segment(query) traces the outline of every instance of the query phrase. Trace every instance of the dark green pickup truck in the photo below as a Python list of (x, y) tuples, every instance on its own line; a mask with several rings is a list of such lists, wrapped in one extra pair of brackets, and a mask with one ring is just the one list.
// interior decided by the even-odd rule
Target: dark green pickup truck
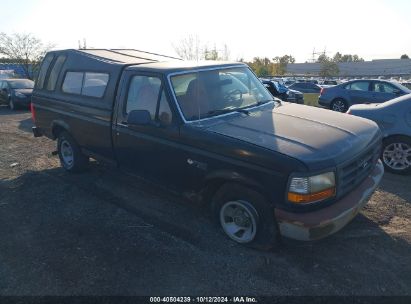
[(381, 147), (381, 133), (377, 125), (371, 121), (322, 109), (278, 101), (273, 97), (245, 64), (216, 62), (192, 63), (165, 56), (133, 50), (67, 50), (51, 52), (44, 59), (32, 98), (32, 114), (35, 122), (34, 135), (57, 139), (58, 152), (63, 167), (72, 173), (86, 170), (89, 157), (115, 164), (120, 168), (162, 185), (186, 198), (199, 201), (209, 205), (215, 218), (227, 236), (237, 242), (256, 247), (272, 246), (279, 235), (301, 240), (319, 239), (338, 231), (356, 215), (376, 188), (383, 174), (383, 167), (379, 159)]

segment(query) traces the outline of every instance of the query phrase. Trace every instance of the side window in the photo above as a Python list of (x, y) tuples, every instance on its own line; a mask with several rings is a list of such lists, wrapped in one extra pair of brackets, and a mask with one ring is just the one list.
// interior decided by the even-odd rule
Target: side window
[(87, 72), (85, 73), (84, 84), (82, 90), (82, 95), (96, 97), (101, 97), (103, 96), (109, 79), (109, 75), (108, 74), (100, 73), (91, 73)]
[(156, 77), (140, 76), (134, 76), (131, 80), (129, 87), (127, 98), (126, 107), (126, 112), (127, 114), (134, 110), (148, 110), (153, 120), (155, 119), (157, 104), (160, 91), (161, 84), (161, 80)]
[(54, 58), (54, 55), (52, 54), (47, 54), (42, 63), (39, 74), (37, 79), (36, 86), (37, 89), (43, 89), (44, 83), (48, 69), (49, 69), (50, 65)]
[(59, 75), (62, 67), (66, 59), (66, 56), (64, 55), (60, 55), (56, 60), (50, 72), (47, 84), (47, 90), (52, 91), (54, 92), (57, 81)]
[(160, 122), (164, 125), (170, 125), (172, 122), (172, 112), (170, 108), (169, 103), (165, 94), (164, 90), (162, 90), (162, 93), (160, 101), (158, 118)]
[(351, 83), (350, 89), (352, 90), (361, 91), (368, 91), (369, 89), (369, 84), (371, 84), (367, 81), (357, 81), (359, 82), (355, 82)]
[(80, 94), (86, 96), (101, 98), (103, 96), (109, 80), (109, 75), (106, 73), (82, 72), (67, 72), (62, 86), (62, 91), (66, 93), (76, 94)]
[(378, 82), (374, 82), (372, 86), (372, 90), (375, 92), (384, 93), (394, 93), (396, 89), (391, 85), (386, 83)]
[(67, 72), (63, 83), (62, 88), (63, 92), (67, 93), (76, 94), (81, 94), (82, 85), (83, 81), (84, 73), (80, 72)]

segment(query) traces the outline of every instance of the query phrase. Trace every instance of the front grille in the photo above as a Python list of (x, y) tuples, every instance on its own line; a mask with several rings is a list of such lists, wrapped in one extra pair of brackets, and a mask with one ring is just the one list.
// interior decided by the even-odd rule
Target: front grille
[(359, 185), (371, 172), (374, 168), (377, 161), (379, 157), (381, 149), (381, 142), (377, 140), (377, 142), (360, 154), (353, 159), (347, 162), (341, 166), (337, 169), (338, 181), (338, 191), (337, 195), (340, 197), (346, 194), (353, 189)]

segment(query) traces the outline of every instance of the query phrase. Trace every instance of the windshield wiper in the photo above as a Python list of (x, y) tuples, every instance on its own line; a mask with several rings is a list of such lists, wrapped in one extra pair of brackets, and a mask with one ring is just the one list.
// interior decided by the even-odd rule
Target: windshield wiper
[(263, 101), (259, 101), (254, 105), (257, 106), (262, 105), (273, 101), (278, 102), (280, 101), (275, 99), (273, 100), (267, 100)]
[(228, 108), (224, 109), (220, 109), (212, 110), (206, 113), (209, 115), (216, 115), (228, 113), (233, 112), (238, 112), (243, 113), (247, 115), (249, 115), (249, 111), (245, 109), (239, 108)]

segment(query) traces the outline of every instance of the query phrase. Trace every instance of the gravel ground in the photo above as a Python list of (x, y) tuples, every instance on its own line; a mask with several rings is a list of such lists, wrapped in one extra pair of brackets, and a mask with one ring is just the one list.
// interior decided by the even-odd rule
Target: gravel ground
[(272, 252), (261, 252), (242, 247), (226, 239), (212, 222), (206, 208), (190, 205), (154, 186), (123, 174), (115, 169), (93, 162), (89, 172), (79, 175), (66, 174), (59, 166), (58, 158), (50, 153), (55, 150), (55, 143), (45, 138), (32, 138), (30, 113), (24, 111), (14, 112), (0, 106), (0, 295), (204, 295), (411, 295), (411, 177), (385, 174), (381, 185), (363, 211), (344, 229), (332, 237), (316, 242), (285, 242)]

